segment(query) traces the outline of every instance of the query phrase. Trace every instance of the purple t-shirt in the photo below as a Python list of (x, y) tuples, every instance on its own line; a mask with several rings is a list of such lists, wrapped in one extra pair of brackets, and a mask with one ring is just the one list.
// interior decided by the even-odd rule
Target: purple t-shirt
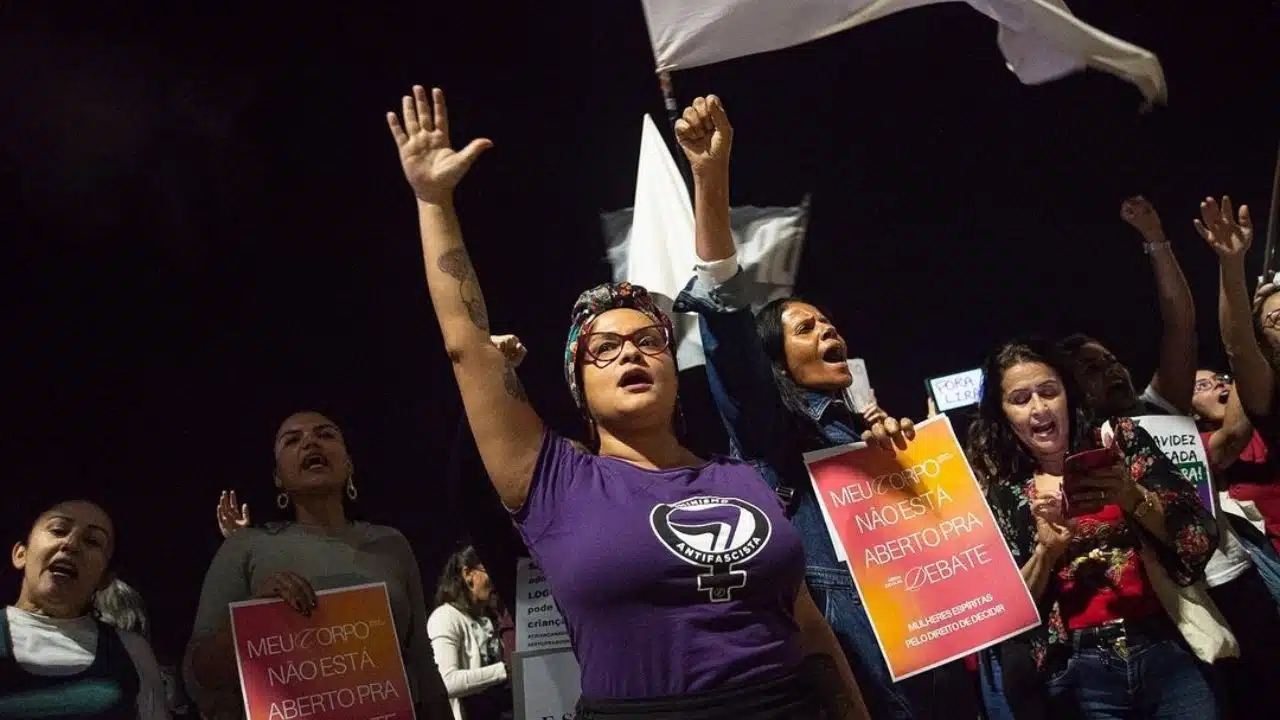
[(801, 544), (777, 497), (751, 465), (719, 457), (700, 466), (650, 472), (620, 460), (580, 452), (567, 441), (548, 430), (525, 506), (515, 515), (534, 560), (545, 573), (554, 598), (565, 619), (581, 670), (583, 695), (595, 698), (638, 698), (674, 695), (735, 685), (775, 671), (794, 669), (803, 660), (799, 632), (793, 616), (805, 562)]

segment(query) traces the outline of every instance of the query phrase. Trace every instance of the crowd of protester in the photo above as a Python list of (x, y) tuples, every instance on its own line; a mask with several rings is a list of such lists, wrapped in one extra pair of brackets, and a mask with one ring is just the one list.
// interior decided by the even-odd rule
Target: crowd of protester
[[(821, 304), (795, 296), (750, 308), (728, 219), (732, 126), (718, 97), (697, 98), (676, 122), (676, 137), (692, 169), (697, 262), (673, 309), (697, 315), (712, 399), (728, 433), (729, 456), (700, 456), (685, 444), (672, 320), (642, 286), (614, 282), (587, 289), (572, 307), (563, 356), (565, 381), (583, 420), (586, 442), (569, 439), (542, 423), (516, 372), (527, 351), (513, 336), (495, 336), (453, 204), (454, 189), (491, 142), (481, 138), (454, 150), (442, 91), (417, 87), (387, 119), (417, 206), (428, 290), (465, 409), (448, 475), (474, 544), (452, 554), (429, 594), (413, 549), (398, 529), (352, 519), (359, 485), (340, 427), (323, 414), (301, 411), (283, 420), (273, 442), (278, 507), (292, 519), (255, 526), (233, 491), (218, 498), (216, 519), (224, 540), (207, 570), (186, 653), (178, 667), (161, 666), (150, 648), (147, 610), (135, 591), (114, 575), (117, 529), (102, 504), (75, 498), (42, 507), (12, 552), (22, 589), (0, 619), (0, 718), (243, 718), (244, 708), (227, 605), (252, 598), (278, 598), (305, 616), (320, 602), (316, 591), (384, 582), (418, 717), (479, 720), (512, 717), (515, 561), (526, 554), (545, 572), (582, 671), (577, 717), (808, 720), (856, 718), (1143, 718), (1180, 719), (1280, 717), (1267, 681), (1280, 662), (1280, 383), (1280, 286), (1265, 282), (1250, 295), (1244, 263), (1254, 233), (1247, 208), (1207, 197), (1193, 225), (1220, 261), (1218, 325), (1230, 367), (1200, 367), (1193, 297), (1154, 206), (1137, 196), (1120, 208), (1150, 261), (1161, 327), (1158, 370), (1139, 390), (1126, 366), (1097, 337), (1017, 337), (994, 347), (984, 361), (981, 397), (966, 430), (968, 460), (1041, 615), (1042, 625), (963, 659), (894, 683), (846, 564), (839, 559), (804, 464), (804, 453), (863, 440), (889, 453), (914, 441), (915, 424), (872, 405), (855, 412), (843, 395), (851, 380), (848, 345)], [(657, 541), (666, 524), (745, 514), (769, 536), (730, 573), (709, 575)], [(1202, 434), (1219, 500), (1213, 509), (1134, 418), (1153, 415), (1190, 416)], [(1069, 455), (1101, 447), (1110, 459), (1063, 490)]]

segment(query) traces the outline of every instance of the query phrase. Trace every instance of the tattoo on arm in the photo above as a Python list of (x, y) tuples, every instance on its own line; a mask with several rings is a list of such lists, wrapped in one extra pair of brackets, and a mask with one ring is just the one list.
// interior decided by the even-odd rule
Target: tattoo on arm
[(526, 392), (519, 378), (515, 367), (507, 362), (505, 369), (503, 380), (505, 390), (510, 397), (522, 403), (528, 404), (529, 400)]
[(489, 320), (487, 310), (474, 268), (465, 249), (461, 247), (456, 247), (441, 254), (438, 259), (438, 266), (441, 271), (458, 281), (460, 296), (471, 320), (476, 327), (487, 332), (489, 331)]
[(855, 709), (854, 701), (849, 695), (843, 679), (833, 658), (825, 653), (816, 653), (807, 657), (805, 663), (813, 680), (816, 684), (822, 698), (829, 717), (835, 719), (850, 717)]

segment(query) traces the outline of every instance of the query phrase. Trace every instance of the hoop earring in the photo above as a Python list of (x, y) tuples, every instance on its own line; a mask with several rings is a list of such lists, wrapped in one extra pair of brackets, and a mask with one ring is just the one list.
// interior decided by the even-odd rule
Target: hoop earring
[(351, 501), (357, 500), (358, 496), (358, 491), (354, 483), (354, 470), (349, 477), (346, 486), (346, 494)]
[(276, 502), (278, 508), (282, 510), (288, 507), (290, 500), (289, 495), (285, 492), (282, 491), (277, 495)]

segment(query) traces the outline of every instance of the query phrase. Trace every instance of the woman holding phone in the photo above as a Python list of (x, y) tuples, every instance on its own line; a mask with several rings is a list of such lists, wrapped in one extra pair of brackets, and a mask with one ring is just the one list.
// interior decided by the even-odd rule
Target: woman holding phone
[(1196, 490), (1157, 448), (1148, 434), (1129, 419), (1113, 419), (1114, 438), (1104, 446), (1097, 442), (1081, 395), (1056, 347), (1044, 340), (1030, 339), (1005, 343), (985, 361), (983, 394), (967, 445), (970, 461), (985, 490), (1000, 528), (1046, 621), (1041, 627), (1004, 643), (996, 650), (1003, 672), (1003, 687), (987, 689), (1003, 696), (1015, 717), (1115, 717), (1204, 719), (1217, 716), (1213, 694), (1156, 593), (1141, 551), (1147, 544), (1173, 582), (1183, 586), (1199, 580), (1217, 541), (1217, 525), (1197, 497)]

